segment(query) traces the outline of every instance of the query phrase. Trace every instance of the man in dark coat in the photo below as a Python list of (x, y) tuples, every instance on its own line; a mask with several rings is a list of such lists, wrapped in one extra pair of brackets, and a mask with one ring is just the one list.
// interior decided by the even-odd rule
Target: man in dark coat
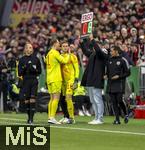
[[(81, 85), (87, 87), (88, 89), (89, 96), (95, 113), (95, 119), (92, 121), (88, 123), (90, 124), (102, 124), (103, 122), (104, 104), (102, 98), (102, 90), (104, 86), (104, 81), (103, 77), (105, 72), (105, 64), (106, 60), (108, 57), (108, 51), (105, 49), (101, 49), (98, 45), (96, 41), (94, 39), (92, 35), (91, 35), (89, 40), (90, 40), (88, 44), (88, 41), (86, 39), (81, 42), (81, 47), (83, 52), (89, 59), (87, 66), (82, 79)], [(91, 46), (91, 49), (93, 50), (90, 50), (89, 46)]]

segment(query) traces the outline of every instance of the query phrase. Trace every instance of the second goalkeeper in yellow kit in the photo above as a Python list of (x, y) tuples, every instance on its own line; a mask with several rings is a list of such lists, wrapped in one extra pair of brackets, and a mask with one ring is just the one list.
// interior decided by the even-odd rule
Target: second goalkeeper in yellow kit
[(64, 58), (59, 52), (60, 50), (60, 44), (58, 40), (56, 39), (52, 39), (50, 43), (51, 47), (51, 48), (47, 55), (45, 60), (46, 64), (47, 80), (48, 91), (50, 95), (50, 100), (48, 106), (48, 123), (57, 124), (61, 124), (55, 120), (56, 111), (57, 111), (58, 104), (60, 97), (61, 90), (62, 86), (62, 81), (61, 66), (60, 64), (64, 63), (64, 64), (69, 62), (70, 58), (70, 54), (68, 54), (68, 56)]
[[(72, 99), (73, 91), (73, 87), (74, 89), (77, 81), (78, 81), (79, 73), (79, 66), (77, 56), (72, 53), (70, 53), (70, 59), (68, 63), (64, 64), (61, 65), (62, 75), (63, 79), (62, 86), (62, 93), (64, 97), (65, 95), (65, 99), (67, 104), (67, 108), (69, 116), (68, 124), (72, 124), (75, 123), (74, 116), (74, 107)], [(65, 58), (67, 58), (69, 54), (69, 49), (70, 49), (67, 41), (63, 41), (65, 42), (62, 42), (62, 47), (61, 45), (62, 51), (62, 56)]]

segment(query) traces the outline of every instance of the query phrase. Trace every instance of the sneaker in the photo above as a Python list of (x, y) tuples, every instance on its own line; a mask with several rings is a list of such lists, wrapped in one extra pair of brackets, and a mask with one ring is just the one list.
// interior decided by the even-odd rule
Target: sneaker
[(65, 124), (75, 124), (76, 123), (74, 119), (70, 118), (69, 120), (68, 118), (68, 122)]
[(95, 125), (99, 124), (103, 124), (104, 122), (98, 119), (96, 120), (94, 120), (90, 122), (88, 122), (88, 124)]
[(32, 120), (28, 120), (27, 123), (27, 124), (32, 125), (33, 125), (33, 121)]
[(48, 123), (51, 124), (62, 124), (55, 119), (56, 118), (50, 118), (52, 119), (48, 119)]
[(92, 124), (95, 120), (95, 119), (89, 122), (88, 123), (88, 124)]
[(116, 120), (112, 123), (115, 125), (121, 124), (121, 122), (117, 120)]
[(79, 110), (79, 114), (78, 112), (79, 116), (84, 116), (84, 114), (82, 110)]
[(91, 115), (88, 110), (86, 111), (85, 112), (86, 117), (87, 116), (91, 116)]
[(66, 124), (67, 123), (69, 119), (65, 117), (63, 118), (60, 120), (59, 119), (59, 123), (64, 124)]
[(127, 124), (129, 122), (129, 118), (127, 114), (124, 119), (124, 123)]

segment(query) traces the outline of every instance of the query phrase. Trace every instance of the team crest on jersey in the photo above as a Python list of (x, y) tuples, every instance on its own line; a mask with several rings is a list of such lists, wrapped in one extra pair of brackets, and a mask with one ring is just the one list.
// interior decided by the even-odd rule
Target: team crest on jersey
[(118, 67), (120, 65), (120, 61), (117, 61), (116, 65), (117, 63)]

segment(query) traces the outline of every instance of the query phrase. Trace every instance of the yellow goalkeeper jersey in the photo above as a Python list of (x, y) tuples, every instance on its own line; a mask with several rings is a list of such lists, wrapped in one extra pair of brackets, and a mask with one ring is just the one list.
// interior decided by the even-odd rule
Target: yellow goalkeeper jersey
[(68, 56), (64, 58), (59, 52), (60, 51), (54, 50), (56, 49), (51, 49), (48, 53), (45, 60), (46, 64), (46, 69), (47, 77), (46, 75), (47, 84), (49, 84), (53, 82), (63, 81), (62, 80), (61, 67), (61, 63), (68, 63), (68, 62), (70, 59), (70, 54), (68, 54)]
[[(62, 64), (62, 72), (63, 80), (67, 82), (67, 81), (74, 82), (75, 78), (78, 78), (79, 76), (79, 66), (77, 56), (72, 53), (71, 53), (69, 62), (66, 64)], [(69, 54), (67, 53), (61, 55), (66, 58), (67, 58)]]

